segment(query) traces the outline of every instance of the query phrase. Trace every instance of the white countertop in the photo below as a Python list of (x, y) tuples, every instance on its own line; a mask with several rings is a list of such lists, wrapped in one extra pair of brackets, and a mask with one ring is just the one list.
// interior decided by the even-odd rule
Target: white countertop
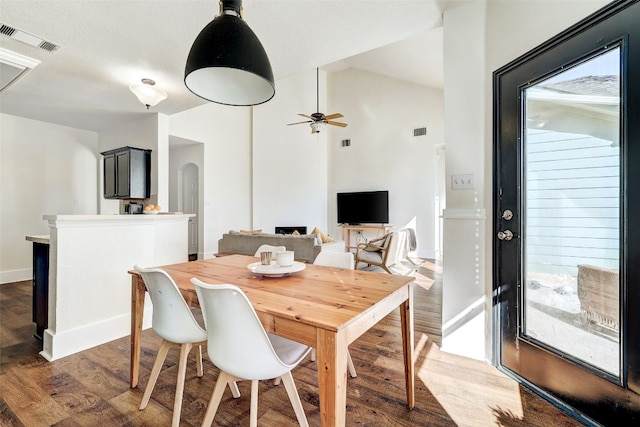
[(48, 235), (29, 235), (24, 237), (27, 241), (31, 241), (35, 243), (39, 243), (48, 244), (50, 243), (50, 236)]
[(79, 215), (67, 214), (43, 215), (43, 219), (48, 221), (55, 220), (91, 221), (119, 221), (142, 220), (152, 220), (175, 219), (181, 217), (191, 217), (196, 216), (193, 214), (160, 212), (157, 214), (122, 214), (100, 215)]

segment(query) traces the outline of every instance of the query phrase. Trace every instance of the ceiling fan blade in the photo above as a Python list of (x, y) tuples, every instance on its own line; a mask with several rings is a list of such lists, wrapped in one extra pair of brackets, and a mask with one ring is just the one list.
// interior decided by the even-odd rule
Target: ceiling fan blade
[(303, 122), (299, 122), (291, 123), (287, 124), (287, 126), (300, 124), (307, 123), (312, 123), (312, 121), (301, 121)]
[(305, 117), (313, 120), (313, 116), (312, 118), (311, 116), (306, 114), (298, 113), (299, 116)]
[(343, 115), (339, 113), (334, 113), (336, 114), (333, 114), (325, 116), (326, 121), (327, 120), (330, 120), (338, 118), (340, 118), (344, 117)]
[(335, 126), (344, 127), (348, 126), (348, 124), (339, 122), (331, 121), (327, 121), (327, 124)]

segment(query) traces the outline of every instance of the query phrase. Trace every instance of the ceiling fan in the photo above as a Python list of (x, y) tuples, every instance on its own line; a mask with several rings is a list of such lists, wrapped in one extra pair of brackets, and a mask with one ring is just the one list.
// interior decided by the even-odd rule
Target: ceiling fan
[[(299, 113), (298, 115), (308, 118), (310, 120), (286, 124), (288, 126), (306, 123), (309, 123), (312, 130), (311, 134), (319, 133), (327, 124), (330, 125), (342, 127), (347, 127), (346, 123), (337, 122), (332, 120), (339, 118), (344, 117), (342, 114), (338, 113), (327, 115), (317, 112), (310, 115)], [(316, 68), (317, 109), (319, 112), (319, 69)]]

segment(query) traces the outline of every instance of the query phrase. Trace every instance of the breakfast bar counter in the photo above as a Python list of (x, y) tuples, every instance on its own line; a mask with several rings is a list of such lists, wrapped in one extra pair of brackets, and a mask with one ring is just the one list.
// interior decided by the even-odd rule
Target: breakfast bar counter
[[(159, 213), (152, 215), (44, 215), (43, 219), (49, 223), (48, 324), (42, 335), (43, 343), (42, 355), (49, 360), (54, 360), (130, 334), (130, 280), (126, 272), (136, 264), (145, 265), (160, 265), (188, 261), (188, 220), (192, 215)], [(150, 311), (144, 319), (151, 319)], [(31, 236), (34, 240), (40, 237)]]

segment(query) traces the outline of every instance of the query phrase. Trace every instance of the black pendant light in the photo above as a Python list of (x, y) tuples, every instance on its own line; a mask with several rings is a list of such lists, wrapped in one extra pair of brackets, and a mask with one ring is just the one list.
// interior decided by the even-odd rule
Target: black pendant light
[(191, 92), (204, 99), (221, 104), (237, 106), (257, 105), (268, 101), (275, 95), (275, 87), (271, 65), (261, 42), (242, 18), (242, 0), (228, 1), (222, 0), (220, 4), (220, 14), (203, 29), (194, 41), (188, 56), (185, 68), (185, 85)]

